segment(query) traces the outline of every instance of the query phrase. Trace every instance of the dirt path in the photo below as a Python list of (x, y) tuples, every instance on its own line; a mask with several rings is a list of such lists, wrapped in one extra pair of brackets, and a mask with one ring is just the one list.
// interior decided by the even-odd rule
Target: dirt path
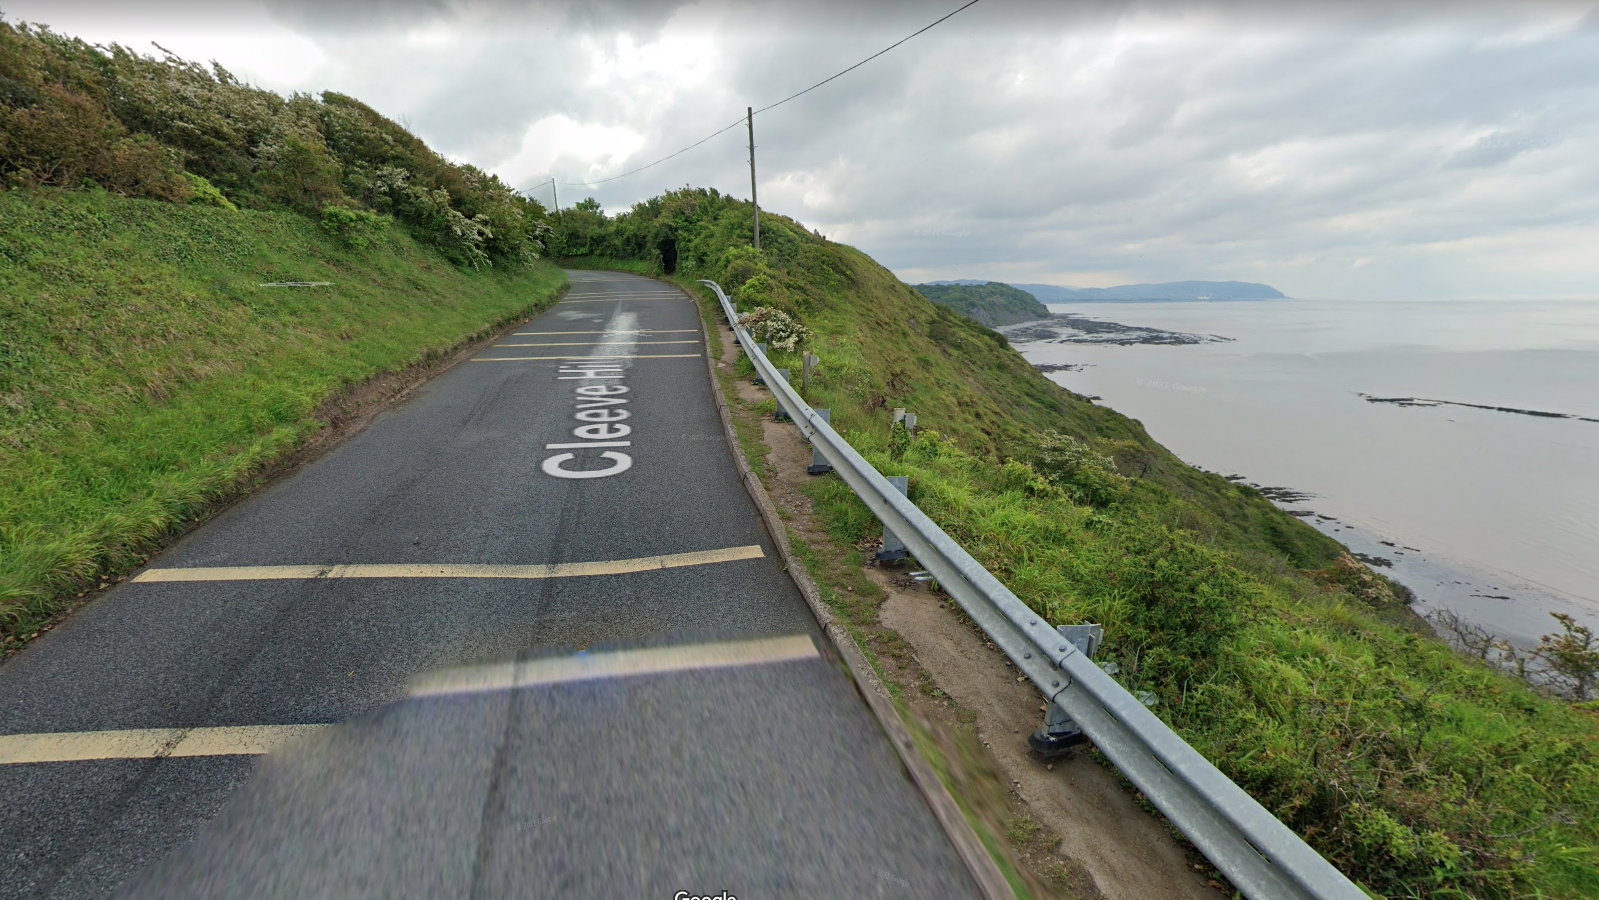
[[(1059, 852), (1081, 864), (1108, 900), (1141, 900), (1152, 897), (1215, 900), (1216, 894), (1194, 871), (1184, 852), (1159, 821), (1138, 807), (1120, 786), (1115, 774), (1081, 754), (1047, 766), (1029, 752), (1023, 731), (1036, 727), (1041, 716), (1039, 693), (1029, 684), (1017, 681), (1014, 669), (953, 611), (926, 592), (904, 590), (885, 583), (890, 595), (879, 619), (912, 645), (917, 660), (958, 704), (976, 713), (978, 733), (1016, 794), (1038, 820), (1062, 838)], [(876, 580), (889, 581), (879, 570)]]

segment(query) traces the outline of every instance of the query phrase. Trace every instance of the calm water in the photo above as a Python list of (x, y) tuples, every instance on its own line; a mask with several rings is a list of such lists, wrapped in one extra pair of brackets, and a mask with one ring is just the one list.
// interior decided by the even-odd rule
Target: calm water
[(1557, 627), (1546, 612), (1561, 609), (1599, 627), (1599, 422), (1547, 418), (1454, 406), (1412, 407), (1369, 403), (1360, 396), (1413, 397), (1599, 417), (1599, 302), (1373, 302), (1289, 301), (1055, 304), (1052, 310), (1147, 327), (1227, 336), (1234, 341), (1181, 346), (1112, 346), (1035, 342), (1017, 345), (1032, 362), (1087, 364), (1081, 371), (1053, 373), (1055, 381), (1142, 421), (1152, 435), (1191, 464), (1263, 485), (1290, 487), (1315, 496), (1288, 509), (1316, 512), (1306, 520), (1357, 550), (1393, 561), (1387, 572), (1416, 591), (1423, 609), (1444, 605), (1522, 643)]

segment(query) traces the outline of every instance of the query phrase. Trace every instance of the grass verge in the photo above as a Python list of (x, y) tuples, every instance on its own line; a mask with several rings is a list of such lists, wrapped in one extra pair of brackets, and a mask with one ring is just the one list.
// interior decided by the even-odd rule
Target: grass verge
[[(547, 306), (567, 282), (561, 270), (544, 262), (516, 271), (459, 269), (396, 229), (387, 229), (361, 248), (352, 247), (301, 216), (132, 200), (98, 192), (11, 191), (0, 200), (0, 384), (0, 639), (11, 652), (63, 610), (144, 557), (162, 541), (193, 526), (217, 501), (245, 490), (262, 471), (300, 446), (341, 413), (335, 397), (370, 378), (439, 360), (456, 348)], [(320, 287), (264, 287), (290, 281), (331, 283)]]

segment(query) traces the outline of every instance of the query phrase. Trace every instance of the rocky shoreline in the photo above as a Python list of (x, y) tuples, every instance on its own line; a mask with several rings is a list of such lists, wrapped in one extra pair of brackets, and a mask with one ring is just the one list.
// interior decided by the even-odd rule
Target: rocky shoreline
[(1478, 409), (1545, 418), (1568, 419), (1579, 421), (1599, 423), (1599, 419), (1570, 414), (1464, 402), (1411, 397), (1379, 397), (1358, 392), (1360, 397), (1370, 403), (1389, 404), (1404, 407), (1428, 407), (1451, 406)]
[(1231, 341), (1231, 338), (1214, 335), (1177, 332), (1139, 326), (1133, 326), (1075, 315), (1057, 313), (1046, 319), (1005, 326), (998, 329), (1012, 344), (1040, 342), (1065, 344), (1166, 345), (1188, 345)]

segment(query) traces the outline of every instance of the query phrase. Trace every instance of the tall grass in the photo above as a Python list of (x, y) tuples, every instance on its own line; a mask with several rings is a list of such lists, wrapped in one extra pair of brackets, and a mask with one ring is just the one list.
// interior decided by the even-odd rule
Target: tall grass
[[(1056, 623), (1104, 623), (1109, 642), (1100, 659), (1117, 661), (1126, 687), (1155, 697), (1154, 711), (1231, 777), (1364, 886), (1386, 897), (1589, 897), (1599, 895), (1599, 733), (1592, 718), (1410, 630), (1388, 624), (1346, 595), (1289, 572), (1273, 577), (1243, 571), (1235, 557), (1145, 514), (1135, 503), (1097, 510), (1074, 503), (1022, 465), (995, 466), (963, 452), (930, 430), (895, 453), (877, 433), (852, 432), (848, 437), (882, 472), (911, 476), (911, 498), (1030, 605)], [(846, 545), (870, 536), (879, 525), (841, 481), (831, 477), (811, 483), (817, 514)]]

